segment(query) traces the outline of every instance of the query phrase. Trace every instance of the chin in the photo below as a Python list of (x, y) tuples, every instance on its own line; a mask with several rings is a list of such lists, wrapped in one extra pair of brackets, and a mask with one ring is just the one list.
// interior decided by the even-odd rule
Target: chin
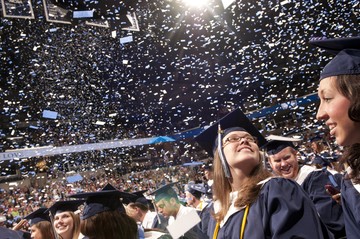
[(346, 141), (342, 138), (338, 137), (337, 137), (335, 141), (336, 141), (336, 145), (337, 144), (340, 146), (349, 146), (354, 143)]

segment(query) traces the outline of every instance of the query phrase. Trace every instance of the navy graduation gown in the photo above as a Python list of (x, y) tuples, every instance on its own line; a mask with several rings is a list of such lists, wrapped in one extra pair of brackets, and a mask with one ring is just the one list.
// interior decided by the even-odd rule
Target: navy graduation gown
[[(334, 238), (332, 234), (327, 229), (320, 219), (312, 202), (299, 185), (294, 181), (282, 178), (272, 178), (264, 184), (257, 199), (250, 207), (248, 216), (246, 222), (244, 238), (259, 239), (271, 238), (278, 239), (301, 238), (321, 239)], [(240, 210), (232, 215), (219, 230), (217, 239), (239, 239), (242, 220), (245, 210)], [(215, 220), (211, 218), (209, 224), (208, 236), (212, 239), (216, 224)]]
[[(312, 172), (307, 176), (302, 185), (303, 188), (313, 202), (319, 214), (321, 219), (331, 232), (334, 234), (335, 238), (340, 238), (346, 236), (345, 230), (345, 226), (342, 206), (332, 199), (330, 195), (326, 192), (325, 185), (329, 184), (340, 189), (342, 174), (337, 174), (333, 175), (328, 171), (318, 170)], [(328, 178), (332, 176), (332, 179)]]
[(0, 238), (3, 239), (30, 239), (31, 237), (30, 233), (24, 231), (18, 230), (14, 230), (7, 228), (3, 226), (0, 226)]
[(199, 214), (201, 221), (198, 225), (201, 231), (206, 235), (208, 230), (209, 221), (211, 217), (212, 217), (211, 212), (213, 212), (213, 202), (211, 202), (207, 204)]
[(355, 189), (353, 184), (351, 180), (345, 179), (342, 181), (341, 192), (341, 199), (344, 215), (345, 226), (347, 237), (347, 239), (359, 239), (360, 237), (360, 193)]

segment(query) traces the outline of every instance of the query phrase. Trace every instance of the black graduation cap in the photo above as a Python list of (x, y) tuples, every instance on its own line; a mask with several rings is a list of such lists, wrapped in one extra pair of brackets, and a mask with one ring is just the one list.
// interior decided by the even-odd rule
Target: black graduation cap
[(149, 190), (140, 190), (142, 191), (130, 192), (135, 196), (131, 198), (124, 198), (123, 201), (124, 204), (135, 203), (139, 203), (144, 205), (150, 208), (152, 208), (152, 202), (151, 200), (146, 198), (144, 195), (145, 192)]
[(48, 209), (44, 207), (42, 207), (24, 217), (25, 220), (26, 218), (29, 222), (29, 223), (31, 226), (39, 222), (44, 221), (49, 221), (50, 223), (50, 218), (47, 212), (46, 214), (45, 211)]
[(59, 201), (55, 202), (52, 206), (45, 211), (45, 213), (51, 213), (52, 216), (54, 216), (59, 213), (65, 212), (66, 211), (70, 211), (74, 212), (78, 210), (78, 207), (84, 203), (86, 201), (84, 200), (69, 200), (67, 201)]
[(101, 191), (84, 193), (80, 193), (69, 196), (69, 197), (74, 198), (82, 198), (86, 199), (85, 206), (81, 218), (83, 220), (102, 212), (109, 211), (118, 210), (125, 213), (125, 209), (122, 203), (121, 199), (134, 197), (134, 195), (129, 193), (119, 191), (115, 189), (112, 185), (108, 184)]
[(265, 139), (255, 126), (252, 123), (248, 118), (240, 109), (236, 109), (228, 114), (211, 126), (195, 137), (195, 141), (199, 143), (202, 148), (207, 151), (210, 156), (214, 156), (214, 153), (217, 146), (218, 127), (219, 123), (222, 131), (223, 129), (222, 138), (223, 138), (228, 134), (234, 131), (245, 131), (252, 135), (252, 136), (257, 138), (258, 143), (259, 147), (260, 147), (266, 143)]
[(123, 201), (124, 204), (128, 204), (132, 202), (134, 203), (135, 202), (139, 199), (139, 200), (143, 200), (140, 198), (144, 198), (146, 199), (144, 195), (145, 192), (149, 190), (143, 190), (139, 191), (131, 192), (132, 195), (134, 195), (134, 197), (128, 198), (124, 198)]
[(268, 155), (273, 155), (278, 153), (282, 150), (288, 147), (292, 147), (292, 148), (296, 149), (296, 145), (293, 143), (296, 142), (301, 141), (301, 139), (292, 138), (288, 137), (272, 135), (271, 135), (267, 137), (268, 143), (266, 143), (263, 147), (266, 151)]
[(176, 192), (172, 187), (173, 186), (178, 182), (172, 182), (174, 183), (170, 183), (159, 188), (150, 194), (155, 196), (155, 202), (159, 201), (164, 198), (169, 198), (173, 197), (177, 198), (178, 196)]
[(188, 184), (187, 191), (189, 192), (197, 198), (200, 198), (202, 194), (206, 194), (207, 192), (205, 191), (207, 191), (203, 184)]
[(117, 190), (114, 186), (109, 183), (107, 183), (102, 189), (101, 191), (116, 190)]
[(328, 39), (314, 39), (310, 40), (310, 44), (321, 48), (336, 55), (324, 68), (320, 75), (320, 80), (328, 77), (342, 75), (353, 75), (360, 74), (360, 36), (355, 37), (342, 38)]
[(338, 38), (329, 39), (327, 38), (314, 38), (310, 40), (310, 44), (325, 50), (331, 53), (336, 54), (345, 49), (360, 49), (359, 43), (360, 39), (360, 35), (356, 37)]

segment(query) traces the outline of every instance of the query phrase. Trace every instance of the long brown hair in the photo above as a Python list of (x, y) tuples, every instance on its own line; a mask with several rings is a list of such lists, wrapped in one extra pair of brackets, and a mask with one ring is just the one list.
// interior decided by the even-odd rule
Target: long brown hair
[[(339, 75), (335, 81), (335, 85), (336, 87), (342, 95), (349, 99), (350, 103), (350, 106), (348, 111), (348, 115), (351, 120), (355, 122), (360, 122), (360, 75)], [(360, 183), (360, 142), (352, 145), (346, 148), (342, 157), (342, 160), (346, 161), (352, 169), (352, 173), (349, 174), (347, 178), (353, 179), (355, 183)]]
[(80, 234), (80, 216), (71, 211), (68, 211), (70, 214), (73, 220), (74, 225), (73, 230), (72, 239), (78, 239)]
[(352, 145), (347, 148), (346, 149), (342, 157), (343, 162), (347, 162), (351, 168), (352, 169), (351, 173), (346, 175), (345, 179), (351, 179), (356, 183), (360, 183), (360, 143), (357, 143)]
[[(219, 201), (221, 205), (221, 209), (214, 216), (217, 221), (221, 221), (225, 216), (230, 206), (230, 192), (232, 192), (231, 186), (229, 180), (225, 176), (225, 174), (221, 164), (218, 152), (216, 150), (214, 157), (214, 176), (213, 191), (215, 199)], [(261, 189), (261, 185), (256, 185), (261, 181), (273, 175), (266, 170), (259, 159), (259, 164), (254, 168), (249, 177), (242, 186), (242, 190), (238, 192), (238, 197), (234, 205), (238, 207), (249, 205), (255, 201)]]
[(51, 222), (47, 221), (41, 221), (37, 223), (36, 222), (35, 227), (36, 227), (40, 230), (42, 237), (42, 238), (47, 239), (55, 239), (55, 235), (52, 227)]
[(107, 211), (99, 213), (91, 217), (81, 221), (80, 228), (82, 234), (86, 236), (90, 239), (138, 239), (137, 226), (136, 221), (126, 214), (116, 210), (114, 211)]

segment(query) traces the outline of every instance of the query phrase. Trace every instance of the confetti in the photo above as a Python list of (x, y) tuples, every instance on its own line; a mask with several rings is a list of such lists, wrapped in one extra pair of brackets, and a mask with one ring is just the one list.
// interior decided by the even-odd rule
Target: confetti
[[(35, 18), (0, 17), (0, 56), (1, 60), (0, 111), (0, 151), (47, 146), (56, 147), (103, 142), (108, 140), (169, 136), (207, 125), (214, 122), (234, 108), (241, 108), (246, 114), (261, 113), (260, 117), (252, 117), (253, 123), (267, 135), (282, 127), (282, 134), (298, 131), (306, 135), (321, 124), (315, 121), (316, 99), (300, 102), (298, 100), (317, 91), (319, 71), (333, 57), (309, 46), (308, 41), (311, 37), (333, 37), (357, 35), (358, 15), (358, 1), (308, 1), (300, 2), (295, 0), (269, 1), (209, 1), (206, 8), (193, 8), (179, 0), (139, 1), (120, 1), (126, 8), (119, 8), (110, 1), (108, 5), (98, 6), (99, 16), (95, 12), (92, 19), (72, 18), (70, 13), (89, 9), (76, 9), (72, 6), (50, 6), (51, 0), (46, 0), (45, 9), (41, 1), (37, 0), (25, 8), (7, 12), (8, 15), (23, 14)], [(13, 174), (18, 168), (24, 176), (41, 169), (35, 165), (42, 165), (42, 170), (79, 171), (98, 169), (108, 162), (115, 160), (117, 164), (128, 164), (132, 159), (160, 155), (166, 144), (150, 149), (148, 145), (51, 156), (44, 161), (42, 157), (0, 162), (1, 175)], [(178, 150), (179, 157), (186, 152), (189, 161), (199, 150), (189, 138), (168, 143)], [(45, 109), (57, 113), (57, 117), (43, 117)]]

